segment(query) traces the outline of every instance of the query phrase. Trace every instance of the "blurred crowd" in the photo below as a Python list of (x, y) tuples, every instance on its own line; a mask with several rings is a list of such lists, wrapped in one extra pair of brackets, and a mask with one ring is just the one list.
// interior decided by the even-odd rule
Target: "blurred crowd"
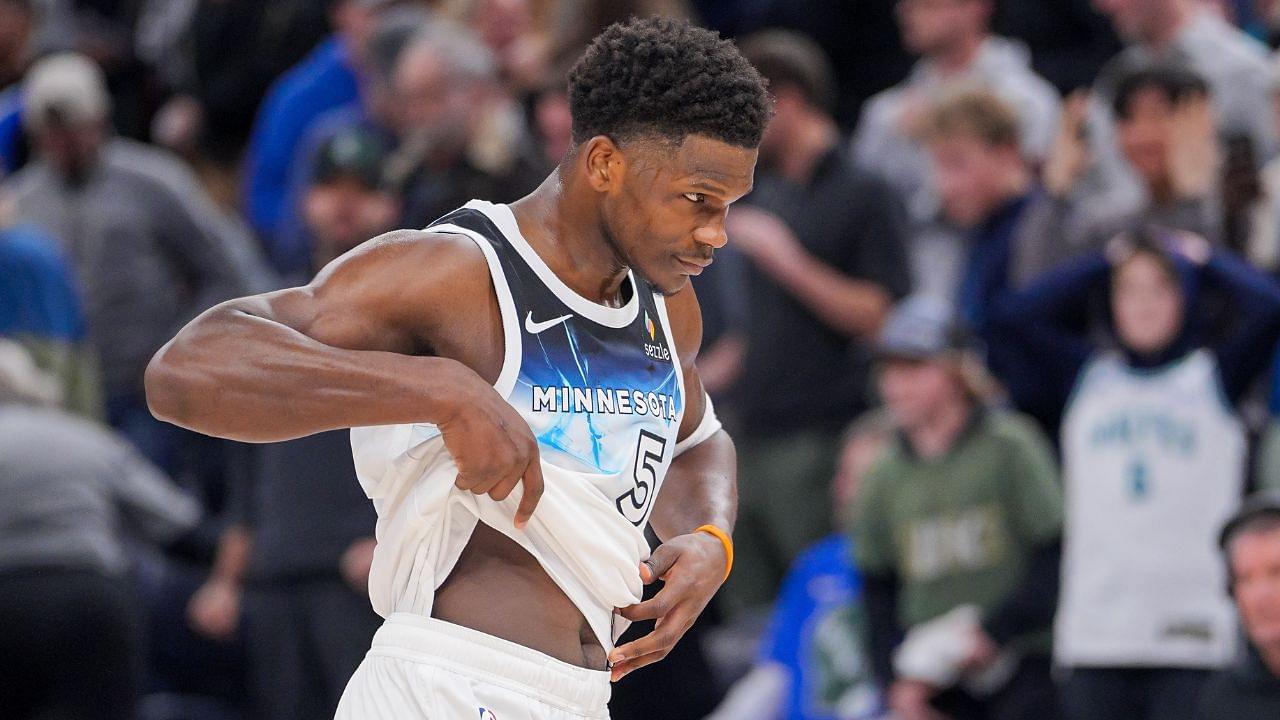
[(509, 203), (533, 189), (571, 150), (566, 74), (589, 39), (613, 21), (657, 13), (685, 17), (732, 37), (769, 82), (776, 109), (761, 146), (754, 190), (728, 214), (729, 243), (694, 284), (705, 314), (700, 373), (738, 447), (740, 500), (735, 573), (672, 657), (614, 686), (614, 718), (749, 720), (1248, 720), (1280, 717), (1280, 418), (1280, 46), (1280, 3), (1275, 0), (124, 0), (0, 0), (0, 718), (297, 719), (328, 718), (379, 623), (366, 596), (375, 514), (356, 481), (345, 431), (255, 447), (212, 439), (154, 420), (147, 408), (142, 379), (149, 358), (188, 320), (224, 299), (305, 283), (335, 257), (392, 228), (422, 227), (473, 198)]

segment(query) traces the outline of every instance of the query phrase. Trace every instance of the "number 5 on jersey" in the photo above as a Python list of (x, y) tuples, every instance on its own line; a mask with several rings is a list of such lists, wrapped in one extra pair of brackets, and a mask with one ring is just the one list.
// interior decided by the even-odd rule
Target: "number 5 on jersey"
[(663, 437), (642, 429), (639, 436), (633, 473), (634, 486), (616, 500), (617, 509), (627, 520), (638, 527), (644, 524), (657, 490), (659, 467), (662, 461), (667, 440)]

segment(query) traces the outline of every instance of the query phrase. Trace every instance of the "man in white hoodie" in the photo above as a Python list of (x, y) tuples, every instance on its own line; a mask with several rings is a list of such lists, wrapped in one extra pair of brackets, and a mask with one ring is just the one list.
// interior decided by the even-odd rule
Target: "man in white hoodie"
[(1029, 51), (1019, 42), (991, 34), (989, 24), (993, 4), (991, 0), (897, 0), (897, 11), (905, 48), (921, 56), (910, 75), (903, 82), (874, 96), (866, 105), (854, 139), (855, 159), (861, 166), (884, 177), (907, 198), (912, 224), (912, 253), (917, 289), (949, 299), (963, 262), (958, 233), (941, 222), (939, 201), (927, 154), (918, 138), (919, 125), (931, 106), (950, 93), (981, 88), (988, 89), (1015, 108), (1020, 118), (1022, 152), (1033, 160), (1044, 159), (1054, 138), (1061, 102), (1056, 89), (1031, 69)]

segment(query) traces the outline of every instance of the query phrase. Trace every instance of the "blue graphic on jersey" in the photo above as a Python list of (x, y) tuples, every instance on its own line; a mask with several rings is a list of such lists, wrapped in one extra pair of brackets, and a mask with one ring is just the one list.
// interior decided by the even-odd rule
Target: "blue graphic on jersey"
[(638, 434), (642, 429), (665, 436), (680, 415), (682, 404), (676, 367), (670, 362), (656, 361), (647, 355), (642, 340), (647, 336), (656, 343), (660, 341), (641, 322), (624, 329), (603, 328), (577, 316), (538, 334), (524, 334), (522, 366), (510, 400), (529, 420), (545, 459), (567, 469), (604, 474), (623, 473), (634, 457)]

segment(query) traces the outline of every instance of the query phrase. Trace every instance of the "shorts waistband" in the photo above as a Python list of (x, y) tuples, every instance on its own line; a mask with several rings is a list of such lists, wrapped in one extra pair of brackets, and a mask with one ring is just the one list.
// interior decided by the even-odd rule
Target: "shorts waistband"
[(411, 613), (392, 613), (374, 635), (370, 655), (391, 655), (426, 664), (454, 668), (469, 676), (482, 677), (565, 710), (588, 716), (607, 717), (607, 705), (611, 692), (610, 673), (574, 666), (522, 645), (448, 622)]

